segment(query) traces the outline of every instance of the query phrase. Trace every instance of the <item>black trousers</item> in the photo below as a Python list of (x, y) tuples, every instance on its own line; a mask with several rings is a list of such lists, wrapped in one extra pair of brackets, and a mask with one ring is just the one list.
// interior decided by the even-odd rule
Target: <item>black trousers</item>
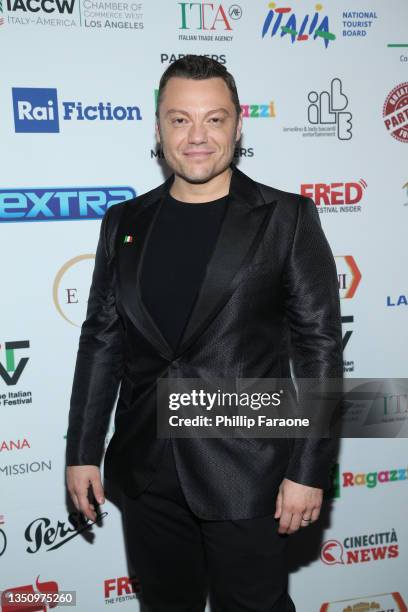
[(287, 591), (288, 577), (285, 559), (287, 536), (277, 533), (278, 521), (271, 515), (249, 519), (235, 520), (202, 520), (192, 513), (183, 494), (178, 477), (170, 440), (165, 450), (153, 482), (137, 498), (133, 499), (122, 493), (122, 512), (125, 541), (129, 560), (140, 581), (140, 601), (144, 612), (204, 612), (208, 592), (212, 612), (296, 612), (295, 607)]

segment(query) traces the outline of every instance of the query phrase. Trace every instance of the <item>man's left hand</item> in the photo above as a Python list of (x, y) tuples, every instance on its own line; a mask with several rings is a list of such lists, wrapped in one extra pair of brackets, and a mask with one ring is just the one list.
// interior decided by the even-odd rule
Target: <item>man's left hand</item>
[(297, 531), (301, 527), (306, 527), (318, 519), (323, 499), (323, 489), (304, 485), (285, 478), (280, 484), (279, 491), (276, 502), (276, 509), (274, 518), (280, 518), (278, 532), (291, 534)]

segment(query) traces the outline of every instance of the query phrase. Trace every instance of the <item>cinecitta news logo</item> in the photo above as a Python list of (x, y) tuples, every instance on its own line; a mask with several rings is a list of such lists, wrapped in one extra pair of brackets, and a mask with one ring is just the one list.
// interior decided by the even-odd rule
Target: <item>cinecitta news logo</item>
[(107, 187), (75, 187), (12, 189), (0, 189), (0, 223), (9, 222), (34, 221), (57, 221), (95, 219), (102, 218), (107, 209), (126, 200), (136, 197), (136, 191), (130, 186)]
[(110, 102), (100, 101), (90, 104), (75, 100), (65, 100), (58, 104), (58, 94), (56, 88), (29, 88), (13, 87), (12, 96), (15, 129), (15, 133), (59, 133), (61, 129), (61, 122), (78, 121), (85, 123), (91, 121), (103, 121), (134, 122), (143, 120), (140, 107), (136, 105), (129, 106), (115, 105)]

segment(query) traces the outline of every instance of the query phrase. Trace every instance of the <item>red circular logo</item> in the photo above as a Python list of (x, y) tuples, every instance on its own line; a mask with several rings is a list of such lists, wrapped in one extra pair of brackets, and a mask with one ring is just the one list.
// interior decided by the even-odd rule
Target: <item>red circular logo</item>
[(405, 82), (398, 85), (391, 91), (387, 97), (383, 107), (383, 112), (384, 124), (387, 130), (393, 137), (401, 142), (408, 143), (408, 82)]

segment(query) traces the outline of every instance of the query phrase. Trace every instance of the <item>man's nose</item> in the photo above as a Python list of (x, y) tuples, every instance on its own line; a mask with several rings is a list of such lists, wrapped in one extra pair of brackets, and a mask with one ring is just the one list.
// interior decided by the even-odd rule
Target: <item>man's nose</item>
[(207, 131), (204, 125), (199, 123), (193, 123), (190, 127), (188, 135), (188, 139), (190, 143), (199, 144), (204, 143), (202, 142), (207, 142)]

